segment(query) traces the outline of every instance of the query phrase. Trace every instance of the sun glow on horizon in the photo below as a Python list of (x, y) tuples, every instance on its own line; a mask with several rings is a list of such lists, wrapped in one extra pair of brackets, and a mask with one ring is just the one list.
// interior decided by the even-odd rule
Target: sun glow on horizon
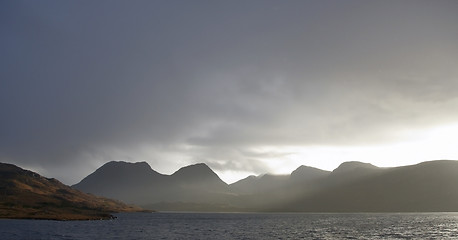
[[(342, 162), (353, 161), (357, 161), (370, 163), (380, 167), (395, 167), (415, 164), (426, 161), (447, 159), (452, 160), (458, 159), (458, 148), (455, 147), (458, 140), (458, 124), (445, 125), (419, 130), (409, 132), (408, 137), (401, 141), (382, 144), (362, 146), (284, 146), (280, 147), (270, 146), (263, 146), (252, 149), (255, 153), (266, 156), (257, 160), (263, 163), (271, 170), (270, 174), (289, 174), (297, 168), (302, 165), (308, 166), (331, 171), (338, 167)], [(218, 171), (218, 175), (225, 181), (231, 183), (244, 178), (250, 175), (258, 175), (263, 173), (255, 174), (250, 172)]]

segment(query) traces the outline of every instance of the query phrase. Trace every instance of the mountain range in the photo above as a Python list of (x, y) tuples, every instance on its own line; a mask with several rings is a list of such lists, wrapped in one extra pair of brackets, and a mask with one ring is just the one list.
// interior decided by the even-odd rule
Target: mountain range
[(0, 163), (0, 218), (18, 218), (41, 219), (66, 220), (81, 220), (104, 219), (112, 218), (111, 212), (122, 212), (143, 211), (140, 208), (127, 205), (118, 201), (92, 195), (81, 192), (64, 184), (53, 178), (46, 178), (34, 172), (22, 169), (12, 164)]
[(206, 165), (201, 163), (184, 167), (170, 175), (161, 174), (155, 171), (145, 162), (134, 163), (120, 162), (108, 162), (73, 187), (82, 191), (111, 198), (157, 210), (192, 211), (267, 211), (308, 212), (402, 212), (425, 211), (458, 211), (458, 161), (440, 160), (420, 163), (416, 165), (391, 168), (380, 168), (368, 163), (356, 162), (344, 162), (332, 172), (306, 166), (301, 166), (288, 175), (279, 175), (265, 174), (258, 176), (251, 176), (229, 185), (224, 182)]

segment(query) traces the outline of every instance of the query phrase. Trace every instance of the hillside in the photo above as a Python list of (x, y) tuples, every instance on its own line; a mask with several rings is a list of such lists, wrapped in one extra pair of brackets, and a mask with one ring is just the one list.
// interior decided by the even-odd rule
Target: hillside
[(129, 206), (121, 202), (84, 193), (63, 184), (57, 180), (43, 177), (36, 173), (31, 171), (25, 170), (14, 165), (5, 163), (0, 163), (0, 218), (21, 218), (40, 219), (73, 220), (106, 219), (113, 217), (109, 214), (116, 212), (135, 211), (140, 211), (140, 208)]

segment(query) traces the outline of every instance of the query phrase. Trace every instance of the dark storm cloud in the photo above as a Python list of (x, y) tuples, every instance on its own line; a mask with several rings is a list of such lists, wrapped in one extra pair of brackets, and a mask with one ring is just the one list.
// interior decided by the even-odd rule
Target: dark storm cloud
[[(452, 109), (457, 108), (458, 44), (458, 4), (453, 1), (384, 1), (378, 2), (356, 1), (252, 1), (246, 2), (182, 1), (89, 1), (67, 2), (51, 1), (29, 2), (1, 2), (0, 12), (1, 45), (0, 130), (0, 158), (5, 161), (50, 169), (58, 169), (114, 159), (148, 160), (159, 165), (171, 164), (176, 159), (138, 159), (160, 157), (165, 153), (187, 155), (189, 161), (205, 161), (220, 169), (260, 169), (260, 157), (246, 156), (252, 146), (368, 144), (392, 140), (400, 129), (421, 127), (456, 121), (458, 116)], [(82, 175), (75, 173), (66, 181), (74, 181)], [(147, 153), (141, 154), (140, 148), (148, 148)], [(63, 172), (59, 177), (69, 176)]]

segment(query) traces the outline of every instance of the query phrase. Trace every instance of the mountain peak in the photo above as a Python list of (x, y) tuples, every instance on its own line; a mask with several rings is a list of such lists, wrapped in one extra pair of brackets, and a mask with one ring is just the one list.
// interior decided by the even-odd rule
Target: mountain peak
[(344, 172), (353, 171), (357, 169), (378, 169), (378, 167), (371, 164), (357, 161), (348, 161), (350, 162), (345, 162), (339, 165), (339, 167), (334, 170), (333, 173), (340, 173)]
[(313, 167), (302, 165), (300, 166), (290, 174), (292, 175), (300, 173), (305, 173), (318, 171), (321, 172), (330, 172), (325, 170), (324, 170)]
[(117, 182), (127, 185), (128, 183), (133, 184), (140, 184), (146, 182), (152, 181), (163, 175), (152, 169), (148, 163), (144, 162), (135, 162), (135, 163), (120, 161), (110, 161), (105, 164), (83, 179), (77, 184), (73, 185), (75, 188), (89, 192), (94, 188), (96, 188), (99, 186), (109, 186), (114, 183)]
[(180, 181), (182, 181), (190, 183), (195, 182), (193, 183), (200, 182), (219, 182), (225, 185), (226, 185), (219, 177), (209, 166), (204, 163), (199, 163), (195, 164), (180, 168), (180, 169), (171, 175), (174, 178)]
[(110, 161), (105, 164), (96, 170), (96, 172), (104, 172), (112, 174), (122, 174), (126, 176), (141, 174), (150, 175), (152, 174), (157, 175), (162, 175), (157, 172), (151, 168), (151, 167), (148, 163), (144, 161), (142, 162), (137, 162), (131, 163), (133, 162), (117, 161)]
[(326, 176), (331, 172), (320, 169), (303, 165), (302, 165), (299, 167), (291, 173), (291, 176), (290, 176), (292, 180), (309, 180), (314, 179)]
[(174, 173), (173, 172), (172, 176), (192, 174), (215, 174), (210, 168), (209, 166), (204, 163), (196, 163), (198, 164), (194, 164), (183, 167), (178, 170)]
[(146, 168), (151, 169), (150, 165), (146, 162), (145, 161), (139, 162), (134, 162), (118, 161), (111, 161), (106, 163), (101, 167), (99, 168), (110, 167), (129, 167), (142, 168)]

